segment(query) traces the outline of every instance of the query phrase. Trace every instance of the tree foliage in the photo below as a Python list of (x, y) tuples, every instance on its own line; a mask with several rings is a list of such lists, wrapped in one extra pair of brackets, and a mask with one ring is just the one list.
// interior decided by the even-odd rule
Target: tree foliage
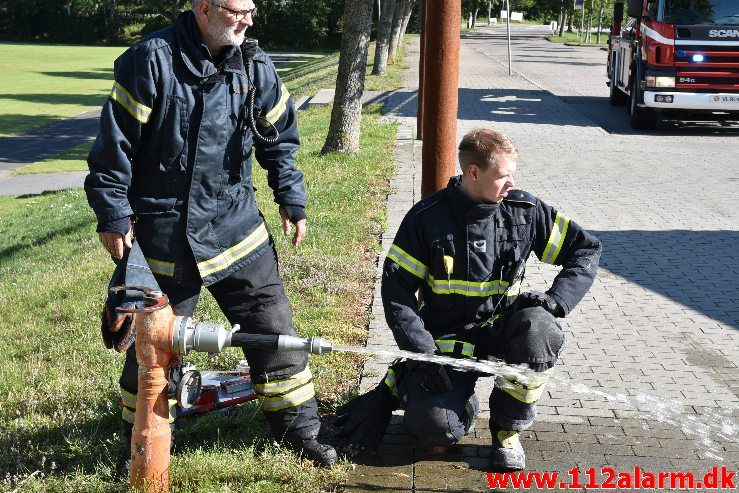
[[(0, 39), (11, 40), (90, 43), (101, 42), (129, 42), (140, 36), (172, 23), (181, 12), (190, 8), (190, 0), (0, 0)], [(257, 0), (259, 14), (256, 18), (251, 35), (258, 38), (263, 46), (278, 47), (310, 47), (337, 46), (340, 39), (343, 5), (343, 0)]]

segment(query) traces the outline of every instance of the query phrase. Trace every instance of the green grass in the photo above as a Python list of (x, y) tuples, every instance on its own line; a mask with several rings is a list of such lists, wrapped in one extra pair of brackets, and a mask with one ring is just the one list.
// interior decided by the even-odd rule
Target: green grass
[[(118, 429), (117, 380), (124, 357), (105, 349), (100, 341), (98, 314), (113, 265), (96, 240), (94, 218), (80, 189), (24, 198), (0, 197), (0, 347), (0, 451), (0, 490), (13, 487), (36, 470), (42, 471), (22, 487), (24, 491), (121, 491), (121, 479), (115, 476), (115, 463), (122, 450), (113, 433)], [(302, 111), (299, 120), (303, 145), (297, 157), (309, 190), (309, 234), (300, 248), (293, 248), (279, 231), (278, 215), (263, 173), (256, 172), (258, 196), (281, 256), (281, 271), (294, 308), (296, 325), (302, 336), (320, 335), (339, 343), (359, 343), (365, 339), (378, 243), (385, 219), (384, 206), (393, 165), (394, 127), (380, 124), (378, 107), (367, 108), (363, 117), (362, 152), (358, 155), (318, 155), (327, 131), (330, 109), (325, 107)], [(284, 451), (269, 445), (261, 415), (250, 405), (229, 416), (209, 416), (176, 433), (178, 448), (172, 461), (172, 491), (326, 491), (341, 483), (347, 470), (344, 466), (329, 472), (316, 469)], [(310, 359), (323, 412), (331, 411), (357, 383), (357, 358), (335, 353)], [(199, 354), (190, 359), (201, 368), (231, 368), (242, 355), (234, 348), (212, 359)], [(201, 320), (224, 321), (213, 299), (206, 293), (196, 315)]]
[(63, 172), (86, 171), (88, 170), (86, 159), (92, 145), (92, 141), (89, 141), (58, 154), (55, 156), (38, 162), (15, 169), (11, 174), (17, 176), (31, 174)]
[(583, 40), (584, 36), (579, 38), (576, 32), (564, 32), (563, 36), (551, 35), (546, 36), (546, 39), (551, 42), (558, 43), (565, 43), (569, 45), (605, 46), (607, 45), (608, 39), (608, 33), (601, 33), (601, 43), (596, 43), (597, 35), (594, 33), (591, 34), (591, 42), (586, 44)]
[(0, 43), (0, 137), (12, 135), (93, 109), (103, 104), (112, 86), (113, 60), (124, 51), (125, 47), (101, 47)]

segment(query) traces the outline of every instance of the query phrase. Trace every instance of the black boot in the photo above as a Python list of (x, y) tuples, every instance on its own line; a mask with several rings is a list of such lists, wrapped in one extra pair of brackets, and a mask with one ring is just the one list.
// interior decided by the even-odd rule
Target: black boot
[(307, 458), (320, 467), (329, 468), (338, 461), (338, 457), (336, 451), (332, 446), (320, 443), (315, 437), (309, 438), (294, 437), (292, 438), (286, 438), (285, 442), (291, 450)]
[(492, 451), (489, 463), (490, 468), (498, 471), (523, 470), (525, 467), (525, 452), (519, 440), (519, 431), (513, 430), (505, 430), (500, 427), (494, 421), (490, 420), (490, 430), (492, 437)]

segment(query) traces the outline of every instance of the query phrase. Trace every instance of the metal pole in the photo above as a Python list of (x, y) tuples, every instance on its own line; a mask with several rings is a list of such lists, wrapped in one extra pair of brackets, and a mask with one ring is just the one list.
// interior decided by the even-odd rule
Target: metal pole
[(508, 49), (509, 75), (512, 75), (512, 58), (511, 46), (510, 23), (510, 14), (511, 16), (510, 7), (510, 1), (506, 0), (507, 19), (507, 41)]
[(490, 0), (488, 3), (488, 20), (487, 25), (489, 26), (491, 25), (492, 3)]
[(461, 2), (457, 0), (434, 0), (428, 2), (426, 25), (429, 29), (426, 36), (425, 57), (433, 68), (424, 72), (424, 131), (421, 193), (424, 197), (445, 187), (455, 172), (456, 164), (456, 146), (460, 36)]
[(377, 0), (377, 5), (378, 13), (377, 17), (378, 23), (378, 30), (379, 28), (379, 24), (381, 21), (381, 0)]
[(417, 131), (416, 140), (423, 140), (424, 99), (424, 90), (426, 54), (426, 35), (428, 27), (426, 24), (428, 18), (427, 11), (431, 2), (430, 0), (421, 0), (420, 5), (420, 24), (421, 28), (419, 62), (419, 83), (417, 107)]

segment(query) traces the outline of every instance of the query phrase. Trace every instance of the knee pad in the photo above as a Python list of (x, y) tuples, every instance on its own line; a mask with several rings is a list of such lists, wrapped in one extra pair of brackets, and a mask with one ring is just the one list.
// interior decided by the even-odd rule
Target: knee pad
[(530, 307), (515, 312), (505, 320), (505, 332), (508, 342), (505, 358), (508, 363), (515, 364), (527, 363), (535, 367), (544, 366), (541, 371), (551, 368), (555, 363), (564, 344), (565, 336), (559, 324), (553, 315), (541, 307)]
[(405, 428), (413, 443), (423, 445), (450, 445), (455, 443), (464, 436), (465, 432), (464, 424), (458, 415), (439, 402), (431, 405), (427, 402), (410, 403), (406, 408), (404, 419)]

